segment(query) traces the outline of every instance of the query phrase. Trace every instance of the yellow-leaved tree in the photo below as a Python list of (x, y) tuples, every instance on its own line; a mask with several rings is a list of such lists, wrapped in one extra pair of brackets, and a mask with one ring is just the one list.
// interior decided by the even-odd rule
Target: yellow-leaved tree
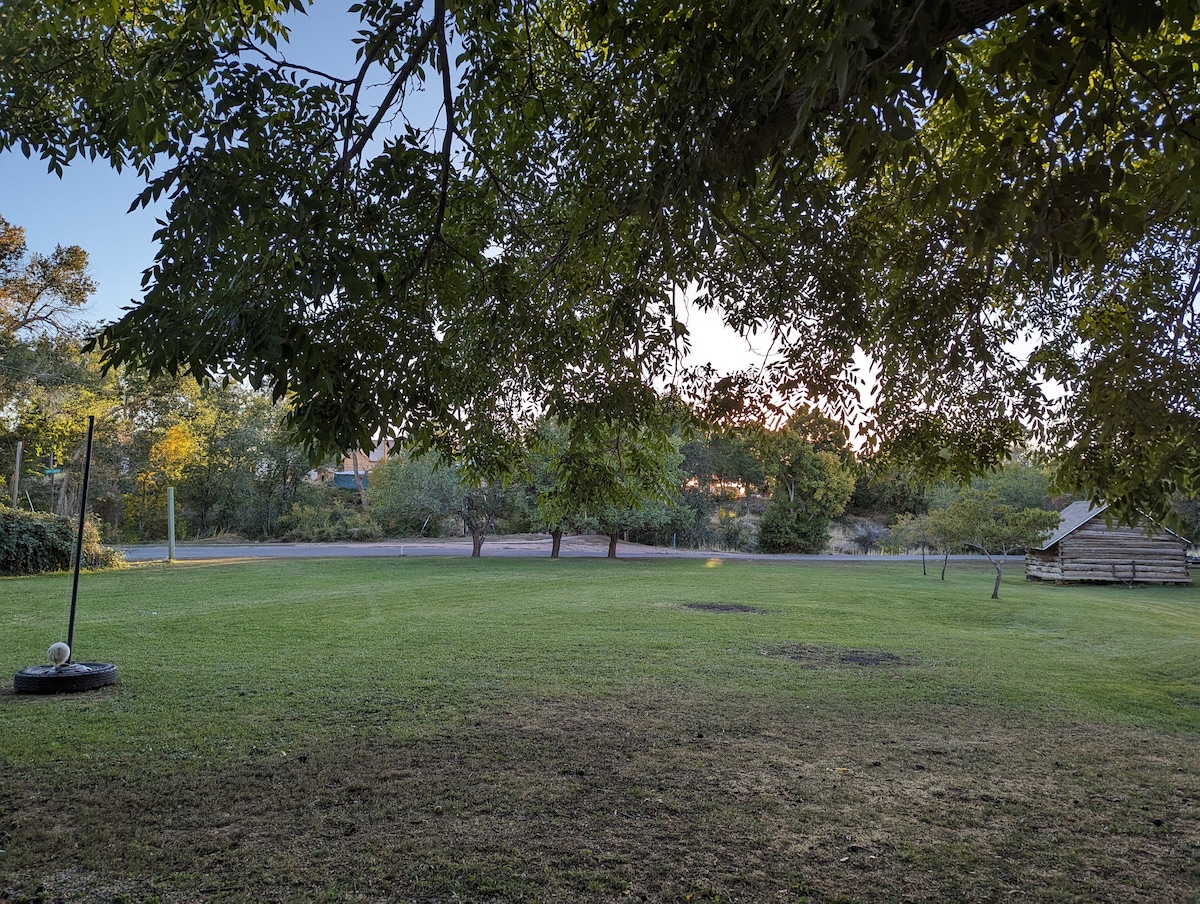
[[(151, 447), (147, 468), (139, 472), (135, 477), (136, 490), (125, 495), (125, 518), (128, 525), (136, 524), (140, 536), (144, 538), (165, 537), (167, 524), (167, 504), (168, 488), (179, 483), (188, 469), (203, 464), (203, 446), (189, 424), (181, 423), (169, 427)], [(179, 536), (187, 534), (186, 524), (176, 520), (176, 531)]]

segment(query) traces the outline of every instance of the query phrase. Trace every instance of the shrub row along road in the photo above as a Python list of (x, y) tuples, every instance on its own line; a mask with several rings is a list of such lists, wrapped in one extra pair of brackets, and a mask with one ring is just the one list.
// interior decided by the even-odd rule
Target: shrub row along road
[[(470, 556), (471, 542), (469, 538), (424, 539), (359, 542), (295, 543), (243, 543), (239, 544), (189, 543), (176, 545), (176, 560), (271, 558), (438, 556)], [(816, 561), (873, 562), (919, 561), (921, 555), (777, 555), (656, 547), (623, 542), (617, 547), (620, 558), (666, 557)], [(503, 537), (487, 541), (481, 550), (484, 557), (549, 557), (550, 537)], [(607, 553), (607, 537), (589, 535), (563, 538), (560, 554), (564, 557), (603, 557)], [(118, 546), (129, 562), (148, 562), (168, 559), (168, 548), (164, 545)], [(986, 561), (985, 556), (951, 556), (954, 561)], [(931, 564), (940, 557), (931, 554), (927, 557)]]

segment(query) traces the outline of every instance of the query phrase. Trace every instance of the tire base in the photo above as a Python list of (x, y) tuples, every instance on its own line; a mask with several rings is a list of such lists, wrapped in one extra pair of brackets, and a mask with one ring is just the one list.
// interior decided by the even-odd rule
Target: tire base
[(49, 665), (23, 669), (14, 675), (14, 692), (27, 694), (50, 694), (75, 692), (95, 689), (116, 683), (117, 677), (117, 667), (110, 663), (90, 662), (86, 663), (71, 663), (60, 668)]

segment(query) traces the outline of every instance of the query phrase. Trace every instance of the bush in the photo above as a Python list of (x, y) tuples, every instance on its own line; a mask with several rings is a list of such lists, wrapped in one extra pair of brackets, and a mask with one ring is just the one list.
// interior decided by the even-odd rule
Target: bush
[(851, 539), (855, 547), (863, 554), (867, 554), (877, 547), (884, 545), (889, 535), (889, 529), (864, 521), (856, 525)]
[(756, 546), (756, 540), (753, 521), (746, 517), (739, 517), (735, 513), (722, 511), (719, 515), (719, 520), (717, 532), (718, 543), (721, 549), (744, 552), (749, 552), (754, 550)]
[[(72, 566), (75, 544), (75, 523), (73, 519), (40, 512), (25, 512), (9, 508), (0, 508), (0, 573), (12, 575), (25, 575), (67, 570)], [(100, 545), (98, 528), (91, 522), (86, 522), (83, 549), (83, 567), (90, 569), (116, 567), (124, 564), (124, 557), (119, 551)]]
[(798, 553), (809, 554), (822, 552), (828, 542), (828, 518), (812, 515), (785, 496), (773, 497), (759, 525), (758, 540), (759, 551), (767, 553)]
[(74, 532), (70, 519), (40, 512), (24, 512), (9, 508), (0, 509), (0, 572), (7, 574), (35, 574), (68, 569), (70, 565), (74, 546)]
[(381, 536), (380, 528), (370, 515), (357, 508), (335, 501), (332, 506), (324, 507), (297, 503), (292, 505), (288, 513), (277, 519), (280, 539), (300, 541), (376, 540)]
[(675, 505), (667, 506), (650, 504), (629, 512), (630, 524), (627, 532), (629, 542), (661, 547), (700, 548), (711, 545), (714, 535), (708, 514), (689, 504), (686, 498)]
[(415, 457), (398, 453), (373, 469), (367, 491), (372, 517), (387, 536), (442, 536), (454, 530), (447, 525), (462, 511), (464, 492), (459, 473), (452, 467), (441, 465), (434, 455)]
[(111, 547), (103, 545), (101, 541), (100, 528), (92, 521), (88, 519), (85, 523), (84, 538), (82, 550), (82, 567), (86, 570), (97, 570), (117, 568), (123, 568), (127, 564), (123, 553)]

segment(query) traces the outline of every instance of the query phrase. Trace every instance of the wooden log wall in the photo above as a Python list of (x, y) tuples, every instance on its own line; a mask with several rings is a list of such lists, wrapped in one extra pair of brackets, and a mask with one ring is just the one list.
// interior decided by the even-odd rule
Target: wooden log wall
[(1187, 569), (1185, 541), (1165, 531), (1157, 531), (1151, 538), (1138, 528), (1118, 527), (1108, 531), (1102, 517), (1097, 517), (1063, 538), (1049, 550), (1028, 552), (1026, 558), (1027, 578), (1060, 581), (1100, 581), (1130, 583), (1192, 583)]

